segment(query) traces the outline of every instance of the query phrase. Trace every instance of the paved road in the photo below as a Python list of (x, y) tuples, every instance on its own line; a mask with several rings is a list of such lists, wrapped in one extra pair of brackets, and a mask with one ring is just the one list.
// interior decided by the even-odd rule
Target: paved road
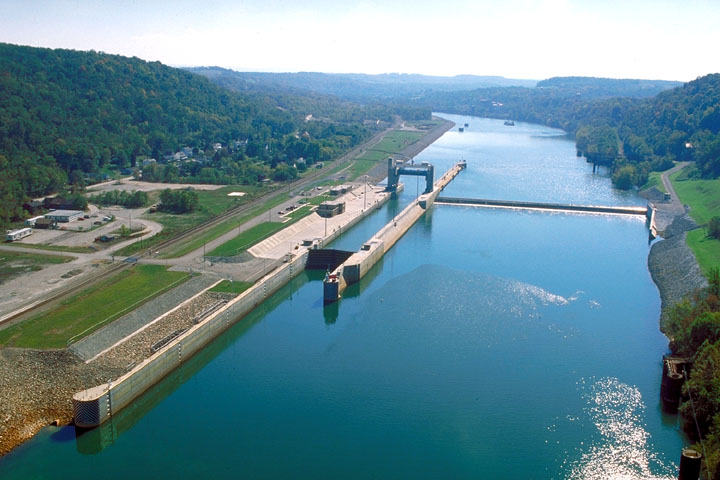
[(664, 187), (671, 197), (670, 209), (679, 213), (685, 213), (685, 208), (683, 204), (680, 200), (675, 191), (671, 181), (670, 182), (669, 176), (687, 166), (691, 162), (680, 162), (672, 168), (661, 174), (661, 179)]

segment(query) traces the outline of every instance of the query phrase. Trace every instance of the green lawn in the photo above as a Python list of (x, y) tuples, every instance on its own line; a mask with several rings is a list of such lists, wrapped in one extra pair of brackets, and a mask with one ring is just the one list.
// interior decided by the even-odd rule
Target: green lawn
[(675, 189), (682, 202), (691, 206), (690, 216), (700, 225), (705, 225), (714, 216), (720, 216), (720, 179), (709, 180), (699, 179), (683, 179), (682, 171), (676, 173), (670, 176)]
[(42, 269), (43, 265), (65, 263), (74, 259), (73, 257), (50, 255), (32, 254), (21, 252), (12, 252), (4, 250), (0, 252), (0, 285), (15, 277), (20, 276), (26, 273), (37, 271)]
[(313, 212), (308, 204), (295, 210), (287, 215), (290, 220), (284, 223), (272, 222), (265, 222), (257, 225), (243, 232), (236, 237), (207, 253), (208, 256), (235, 256), (268, 237), (300, 220)]
[(290, 198), (286, 192), (277, 196), (254, 208), (242, 216), (236, 219), (230, 219), (211, 228), (202, 233), (197, 235), (178, 245), (172, 250), (165, 252), (161, 258), (177, 258), (187, 254), (199, 248), (205, 243), (212, 241), (242, 224), (268, 210), (273, 208)]
[(231, 293), (239, 294), (250, 288), (254, 283), (246, 282), (234, 282), (225, 280), (220, 283), (214, 287), (208, 290), (212, 292)]
[[(685, 169), (670, 176), (673, 185), (681, 201), (691, 207), (690, 215), (701, 227), (705, 226), (712, 217), (720, 215), (720, 179), (709, 180), (688, 178)], [(702, 228), (687, 233), (687, 244), (692, 250), (703, 272), (707, 275), (712, 267), (720, 266), (720, 240), (715, 239), (707, 236), (706, 228)]]
[(663, 172), (650, 172), (647, 183), (641, 187), (642, 190), (654, 187), (664, 193), (668, 193), (667, 192), (662, 182), (661, 178), (660, 178)]
[(386, 135), (381, 141), (357, 157), (348, 171), (348, 179), (355, 180), (369, 171), (380, 162), (385, 162), (389, 156), (398, 154), (408, 146), (414, 143), (424, 136), (424, 132), (397, 130), (393, 130)]
[(386, 135), (380, 142), (371, 148), (371, 150), (387, 153), (387, 154), (398, 153), (424, 136), (424, 132), (400, 130), (393, 130)]
[(321, 194), (310, 199), (308, 203), (311, 205), (315, 205), (316, 206), (330, 199), (331, 197), (327, 194)]
[(207, 253), (208, 256), (225, 256), (230, 257), (238, 254), (260, 241), (264, 239), (285, 227), (287, 224), (276, 222), (264, 222), (253, 227), (243, 232), (236, 237)]
[(289, 218), (293, 221), (298, 220), (306, 216), (311, 213), (311, 206), (307, 205), (298, 208), (286, 215)]
[(7, 346), (44, 349), (65, 348), (70, 340), (75, 341), (138, 307), (158, 295), (190, 278), (189, 274), (182, 272), (169, 272), (164, 266), (150, 265), (138, 265), (130, 269), (127, 269), (80, 293), (66, 300), (56, 309), (36, 316), (16, 325), (0, 331), (0, 346)]
[(704, 274), (707, 276), (712, 267), (720, 267), (720, 240), (715, 239), (707, 236), (704, 227), (687, 233), (687, 244), (692, 250)]

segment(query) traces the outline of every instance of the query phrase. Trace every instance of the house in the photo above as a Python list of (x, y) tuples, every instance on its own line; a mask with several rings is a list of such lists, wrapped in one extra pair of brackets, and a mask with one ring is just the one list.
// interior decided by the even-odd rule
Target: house
[(186, 147), (188, 146), (181, 148), (181, 152), (188, 158), (192, 157), (193, 155), (193, 149), (190, 147)]
[(41, 229), (53, 229), (57, 228), (57, 220), (46, 218), (39, 218), (35, 223), (34, 228)]
[(156, 163), (156, 159), (152, 158), (148, 158), (150, 159), (143, 159), (142, 162), (142, 167), (146, 167), (148, 165)]
[(32, 200), (32, 201), (24, 203), (23, 205), (23, 209), (27, 211), (31, 214), (34, 214), (40, 212), (43, 208), (43, 202), (39, 200)]
[(172, 160), (176, 162), (183, 161), (187, 159), (188, 157), (185, 153), (180, 151), (181, 152), (177, 152), (172, 156)]
[(65, 223), (77, 220), (82, 219), (84, 215), (84, 211), (72, 210), (56, 210), (45, 215), (45, 218), (55, 220), (58, 222)]
[(57, 196), (56, 197), (48, 198), (44, 199), (44, 204), (45, 208), (50, 209), (59, 210), (68, 209), (72, 208), (72, 203), (63, 197)]
[(220, 151), (218, 150), (222, 149), (222, 144), (217, 142), (213, 144), (212, 147), (215, 152)]

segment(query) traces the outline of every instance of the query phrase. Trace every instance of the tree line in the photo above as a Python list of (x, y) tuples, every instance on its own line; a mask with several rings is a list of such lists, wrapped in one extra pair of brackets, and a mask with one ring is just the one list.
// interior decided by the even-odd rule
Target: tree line
[(493, 118), (520, 120), (560, 128), (575, 136), (579, 153), (598, 163), (606, 163), (612, 167), (615, 185), (622, 188), (645, 184), (649, 171), (665, 170), (675, 160), (691, 160), (696, 162), (700, 174), (707, 179), (720, 176), (720, 74), (710, 74), (678, 87), (663, 91), (652, 97), (640, 98), (603, 96), (616, 92), (620, 94), (625, 90), (618, 87), (613, 89), (603, 82), (597, 87), (601, 93), (594, 93), (592, 84), (581, 80), (546, 84), (540, 83), (537, 88), (504, 88), (482, 89), (466, 92), (436, 93), (417, 100), (421, 104), (431, 105), (435, 110)]
[[(151, 158), (162, 164), (164, 157), (186, 146), (197, 153), (193, 161), (176, 165), (177, 173), (171, 168), (159, 175), (148, 173), (148, 179), (162, 177), (200, 181), (252, 183), (260, 178), (290, 178), (299, 158), (311, 163), (331, 159), (368, 138), (395, 118), (391, 107), (351, 104), (333, 97), (257, 88), (246, 91), (230, 91), (201, 76), (153, 62), (102, 53), (27, 47), (0, 43), (0, 167), (5, 173), (0, 181), (0, 225), (23, 218), (21, 205), (30, 198), (55, 193), (68, 182), (80, 189), (88, 177), (112, 170), (142, 168), (140, 159)], [(219, 143), (227, 150), (215, 158), (214, 143)]]
[(714, 267), (709, 274), (709, 287), (684, 300), (671, 309), (667, 320), (663, 325), (663, 331), (671, 339), (670, 348), (673, 354), (685, 357), (693, 363), (688, 373), (688, 379), (683, 387), (683, 397), (679, 411), (685, 421), (685, 431), (698, 442), (702, 437), (708, 470), (713, 473), (712, 479), (720, 479), (720, 377), (718, 370), (720, 363), (720, 271)]

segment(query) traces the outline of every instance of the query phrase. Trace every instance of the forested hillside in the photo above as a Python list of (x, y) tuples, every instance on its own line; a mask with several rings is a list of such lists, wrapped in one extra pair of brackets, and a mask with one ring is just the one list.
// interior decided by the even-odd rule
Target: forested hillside
[[(148, 180), (195, 181), (219, 183), (252, 182), (267, 176), (282, 180), (296, 175), (295, 161), (302, 157), (306, 165), (333, 157), (362, 141), (394, 117), (390, 109), (351, 107), (331, 97), (230, 92), (197, 75), (154, 62), (100, 53), (36, 48), (0, 44), (0, 165), (3, 175), (0, 185), (0, 224), (24, 217), (21, 205), (30, 198), (57, 192), (68, 182), (80, 187), (88, 178), (99, 178), (110, 170), (141, 167), (140, 159), (156, 159), (147, 169)], [(184, 147), (188, 154), (185, 162), (168, 162), (168, 157)]]
[[(651, 98), (610, 97), (606, 95), (636, 92), (638, 96), (652, 86), (648, 83), (638, 83), (634, 80), (613, 81), (602, 79), (591, 81), (579, 78), (553, 79), (538, 84), (539, 89), (516, 88), (481, 89), (468, 92), (439, 93), (416, 101), (420, 104), (431, 105), (436, 110), (496, 118), (511, 119), (543, 124), (563, 129), (576, 136), (578, 150), (594, 161), (611, 164), (616, 172), (614, 180), (621, 189), (644, 183), (649, 171), (667, 168), (673, 160), (695, 160), (702, 175), (713, 178), (720, 174), (720, 75), (712, 74), (672, 89), (662, 91)], [(666, 89), (669, 83), (656, 83), (654, 88)]]

